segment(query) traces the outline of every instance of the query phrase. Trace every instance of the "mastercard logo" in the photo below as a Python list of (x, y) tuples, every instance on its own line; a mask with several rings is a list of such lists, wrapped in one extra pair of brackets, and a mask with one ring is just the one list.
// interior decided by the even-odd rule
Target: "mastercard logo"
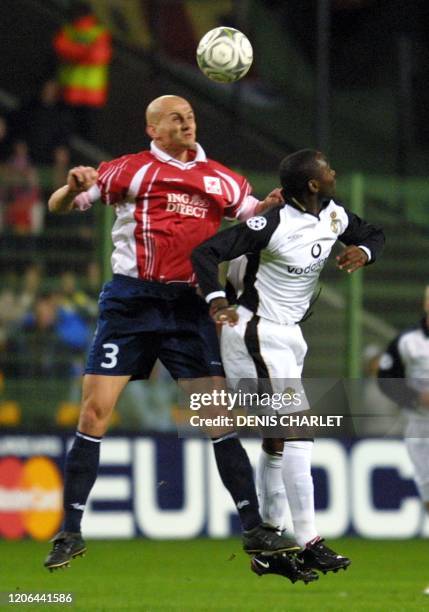
[(62, 476), (55, 462), (45, 457), (38, 456), (24, 460), (13, 457), (0, 458), (0, 536), (9, 539), (18, 539), (28, 535), (38, 540), (44, 540), (50, 538), (59, 528), (62, 518)]

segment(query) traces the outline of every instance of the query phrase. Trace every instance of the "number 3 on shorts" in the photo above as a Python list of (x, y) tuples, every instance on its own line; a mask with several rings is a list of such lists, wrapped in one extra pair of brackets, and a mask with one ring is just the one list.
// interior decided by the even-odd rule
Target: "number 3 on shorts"
[(119, 351), (119, 347), (113, 343), (107, 343), (102, 345), (102, 348), (105, 349), (105, 357), (106, 361), (101, 362), (101, 367), (109, 369), (114, 368), (117, 364), (117, 355)]

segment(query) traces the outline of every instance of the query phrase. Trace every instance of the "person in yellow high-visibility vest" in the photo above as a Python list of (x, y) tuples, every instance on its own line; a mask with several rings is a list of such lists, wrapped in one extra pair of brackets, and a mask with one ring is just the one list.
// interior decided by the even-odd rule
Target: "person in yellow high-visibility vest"
[(53, 42), (54, 48), (59, 60), (58, 77), (63, 102), (72, 109), (75, 120), (75, 129), (84, 136), (93, 133), (94, 109), (98, 109), (106, 105), (108, 89), (108, 69), (112, 54), (111, 34), (107, 28), (100, 23), (87, 4), (79, 2), (73, 6), (73, 17), (70, 23), (65, 24), (56, 35)]

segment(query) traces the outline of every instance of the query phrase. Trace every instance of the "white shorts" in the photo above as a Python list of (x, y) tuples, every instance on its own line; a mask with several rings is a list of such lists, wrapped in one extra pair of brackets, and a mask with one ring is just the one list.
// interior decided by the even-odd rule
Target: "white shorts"
[(308, 409), (308, 404), (300, 381), (307, 347), (299, 325), (282, 325), (266, 319), (255, 317), (253, 313), (240, 305), (237, 310), (239, 321), (235, 327), (222, 327), (221, 342), (221, 348), (222, 360), (229, 386), (236, 389), (238, 381), (243, 379), (254, 380), (270, 380), (273, 393), (282, 393), (290, 387), (302, 396), (300, 406), (289, 409), (281, 412), (296, 412)]
[(404, 432), (407, 451), (414, 467), (414, 479), (421, 498), (425, 502), (429, 502), (429, 416), (423, 416), (416, 412), (407, 411), (407, 417), (408, 421)]

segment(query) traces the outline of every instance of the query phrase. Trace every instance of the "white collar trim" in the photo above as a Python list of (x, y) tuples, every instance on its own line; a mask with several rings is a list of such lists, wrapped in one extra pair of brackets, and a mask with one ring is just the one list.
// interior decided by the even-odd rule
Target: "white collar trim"
[(150, 147), (152, 154), (159, 160), (179, 167), (183, 169), (187, 169), (194, 166), (197, 162), (207, 162), (207, 158), (205, 153), (202, 147), (196, 142), (196, 154), (195, 158), (191, 161), (187, 162), (182, 162), (174, 158), (167, 153), (163, 151), (152, 141)]

